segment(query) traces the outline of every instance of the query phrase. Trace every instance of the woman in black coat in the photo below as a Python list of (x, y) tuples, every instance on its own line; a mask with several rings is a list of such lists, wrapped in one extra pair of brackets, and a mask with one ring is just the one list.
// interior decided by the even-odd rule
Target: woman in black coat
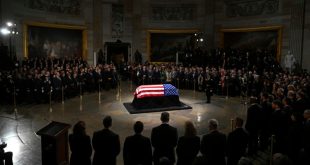
[(200, 139), (197, 135), (196, 129), (191, 121), (186, 121), (185, 124), (185, 131), (184, 136), (183, 136), (179, 138), (176, 150), (177, 155), (178, 159), (177, 161), (177, 165), (191, 165), (195, 159), (199, 151), (200, 147)]
[(70, 165), (91, 165), (91, 159), (92, 149), (90, 137), (86, 134), (85, 127), (85, 122), (81, 121), (79, 121), (79, 122), (75, 124), (73, 129), (73, 133), (69, 135), (69, 140), (70, 148), (71, 152)]

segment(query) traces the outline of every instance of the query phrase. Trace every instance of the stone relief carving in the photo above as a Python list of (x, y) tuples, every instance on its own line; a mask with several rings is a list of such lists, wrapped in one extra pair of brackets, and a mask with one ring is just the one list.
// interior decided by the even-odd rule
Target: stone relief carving
[(28, 0), (26, 4), (25, 4), (28, 8), (38, 10), (52, 12), (64, 14), (76, 15), (80, 15), (81, 11), (81, 0)]
[(277, 12), (279, 8), (279, 0), (225, 0), (226, 8), (226, 16), (230, 17), (245, 16), (252, 16), (266, 14), (272, 14)]
[(157, 21), (189, 21), (194, 19), (196, 10), (196, 5), (192, 4), (175, 4), (171, 5), (163, 4), (158, 4), (154, 5), (151, 5), (151, 13), (150, 15), (152, 20)]
[(124, 14), (123, 5), (114, 5), (113, 3), (112, 8), (112, 38), (121, 38), (123, 34), (124, 20)]

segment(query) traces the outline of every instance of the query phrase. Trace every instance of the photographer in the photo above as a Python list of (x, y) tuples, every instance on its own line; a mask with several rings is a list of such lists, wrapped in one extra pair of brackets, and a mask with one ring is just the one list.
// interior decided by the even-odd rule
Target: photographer
[(0, 143), (0, 165), (13, 165), (12, 159), (13, 153), (11, 152), (5, 152), (4, 149), (7, 145), (4, 141), (1, 145)]

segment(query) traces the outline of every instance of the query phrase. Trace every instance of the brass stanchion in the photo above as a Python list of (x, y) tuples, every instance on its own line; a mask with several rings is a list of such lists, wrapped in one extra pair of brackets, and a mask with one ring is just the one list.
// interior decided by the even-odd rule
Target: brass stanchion
[(62, 104), (64, 104), (64, 87), (62, 85)]
[(228, 90), (229, 87), (227, 82), (226, 87), (226, 99), (228, 99), (229, 95), (228, 94), (229, 88)]
[(52, 112), (52, 88), (50, 85), (49, 98), (49, 111)]
[(14, 83), (13, 88), (13, 97), (14, 111), (15, 118), (17, 121), (17, 116), (18, 112), (17, 111), (16, 98), (16, 88)]
[(82, 91), (82, 83), (80, 81), (80, 105), (79, 108), (81, 112), (83, 108), (82, 105), (82, 98), (83, 100)]
[(80, 99), (82, 99), (82, 85), (81, 81), (79, 85), (80, 87)]
[(132, 83), (133, 80), (131, 78), (130, 83), (130, 91), (132, 91), (132, 87), (133, 81)]
[(117, 89), (116, 100), (119, 100), (120, 98), (120, 85), (118, 81), (117, 84)]
[(274, 147), (275, 135), (272, 135), (271, 138), (271, 142), (270, 155), (270, 165), (274, 164), (273, 163), (273, 154), (274, 150), (273, 152), (274, 148), (273, 150)]
[(119, 99), (121, 102), (121, 82), (120, 81), (118, 82), (119, 86)]
[(231, 119), (231, 131), (235, 130), (234, 129), (234, 119)]
[(196, 96), (196, 91), (195, 93), (196, 87), (196, 80), (194, 78), (193, 84), (194, 82), (194, 87), (193, 85), (194, 89), (193, 88), (194, 99)]
[(100, 87), (101, 80), (99, 80), (98, 87), (98, 101), (100, 105), (101, 103), (101, 85)]

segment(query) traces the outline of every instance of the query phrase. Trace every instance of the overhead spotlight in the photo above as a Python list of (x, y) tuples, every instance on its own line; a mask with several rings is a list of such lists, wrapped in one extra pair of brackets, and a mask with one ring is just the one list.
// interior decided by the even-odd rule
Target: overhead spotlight
[(203, 42), (204, 41), (203, 38), (200, 38), (200, 42)]
[(193, 34), (196, 36), (197, 36), (197, 33)]
[(16, 36), (17, 35), (20, 33), (16, 32)]
[(10, 31), (6, 28), (2, 28), (1, 31), (2, 34), (5, 35), (10, 34)]
[(197, 43), (199, 40), (200, 39), (196, 39)]
[(8, 22), (6, 23), (8, 27), (14, 26), (13, 25), (13, 23), (12, 22)]
[(10, 32), (13, 34), (15, 34), (15, 31)]

